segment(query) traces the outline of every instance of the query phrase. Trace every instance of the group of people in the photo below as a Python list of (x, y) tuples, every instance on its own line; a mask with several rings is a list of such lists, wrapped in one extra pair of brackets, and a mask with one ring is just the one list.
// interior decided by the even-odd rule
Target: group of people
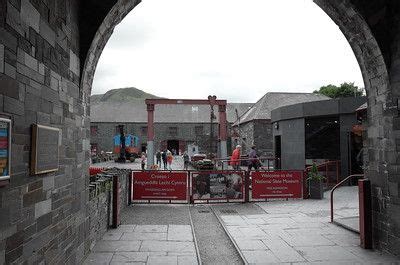
[[(250, 171), (253, 167), (255, 171), (256, 170), (260, 167), (260, 162), (258, 156), (257, 157), (256, 147), (257, 146), (253, 145), (250, 150), (248, 154), (247, 161), (248, 170)], [(235, 149), (232, 153), (232, 155), (230, 159), (230, 164), (234, 170), (240, 170), (241, 162), (242, 162), (241, 155), (241, 146), (237, 145)]]
[[(173, 153), (167, 149), (163, 151), (158, 150), (156, 154), (156, 163), (159, 169), (161, 169), (163, 164), (164, 170), (172, 170), (172, 164), (174, 157)], [(250, 150), (246, 159), (249, 172), (252, 169), (257, 170), (260, 166), (260, 162), (256, 151), (256, 147), (253, 145)], [(234, 170), (240, 170), (242, 160), (241, 157), (241, 146), (237, 145), (231, 156), (229, 163)], [(186, 151), (183, 155), (184, 165), (184, 170), (188, 170), (189, 162), (189, 156)], [(146, 154), (143, 152), (141, 156), (141, 166), (142, 170), (145, 170), (146, 158)]]

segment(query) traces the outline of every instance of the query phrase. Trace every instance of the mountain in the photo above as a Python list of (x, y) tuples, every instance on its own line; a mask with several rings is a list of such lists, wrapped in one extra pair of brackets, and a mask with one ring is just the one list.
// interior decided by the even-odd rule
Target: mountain
[(145, 92), (136, 88), (132, 87), (127, 87), (129, 88), (125, 88), (113, 89), (108, 91), (104, 94), (100, 94), (94, 95), (91, 96), (91, 103), (108, 102), (126, 102), (143, 101), (144, 99), (153, 98), (161, 98), (154, 95)]

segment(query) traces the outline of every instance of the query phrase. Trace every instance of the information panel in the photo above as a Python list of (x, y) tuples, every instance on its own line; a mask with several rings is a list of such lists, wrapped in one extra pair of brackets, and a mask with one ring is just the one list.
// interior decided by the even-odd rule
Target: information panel
[(10, 119), (0, 118), (0, 181), (5, 180), (10, 178), (10, 160), (11, 154), (10, 150), (11, 128), (11, 121)]
[(31, 162), (31, 174), (42, 174), (57, 171), (59, 167), (59, 156), (60, 134), (60, 129), (52, 127), (41, 125), (34, 124), (32, 127), (32, 139)]
[(251, 173), (252, 183), (252, 199), (259, 199), (282, 198), (302, 198), (302, 185), (303, 171), (271, 171), (265, 172), (259, 171), (255, 171)]
[(235, 172), (233, 171), (207, 171), (205, 172), (196, 172), (192, 173), (192, 195), (194, 202), (214, 200), (213, 201), (244, 201), (243, 190), (243, 182), (244, 172), (240, 171)]
[(133, 185), (132, 189), (132, 201), (147, 201), (151, 200), (162, 201), (188, 201), (188, 172), (160, 171), (144, 171), (142, 172), (132, 172)]

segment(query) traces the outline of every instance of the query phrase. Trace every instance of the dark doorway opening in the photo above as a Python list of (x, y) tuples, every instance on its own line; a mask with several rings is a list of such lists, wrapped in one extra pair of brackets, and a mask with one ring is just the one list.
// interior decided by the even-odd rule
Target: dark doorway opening
[(174, 155), (178, 154), (179, 150), (179, 141), (177, 140), (168, 140), (167, 143), (167, 149), (172, 152), (173, 156)]
[(281, 169), (281, 136), (275, 136), (275, 151), (276, 165), (276, 169)]
[(147, 144), (142, 144), (141, 147), (141, 152), (147, 153), (146, 152), (147, 148)]

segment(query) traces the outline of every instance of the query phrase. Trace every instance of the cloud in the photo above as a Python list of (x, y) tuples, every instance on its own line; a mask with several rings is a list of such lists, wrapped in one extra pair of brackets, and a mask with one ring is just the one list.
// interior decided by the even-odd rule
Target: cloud
[(310, 0), (248, 0), (245, 5), (242, 0), (145, 0), (128, 15), (117, 28), (101, 56), (94, 80), (93, 93), (101, 93), (114, 88), (132, 86), (160, 96), (174, 98), (205, 98), (211, 94), (233, 101), (254, 102), (268, 91), (309, 92), (329, 83), (338, 84), (347, 81), (356, 82), (358, 86), (363, 86), (361, 73), (354, 55), (346, 39), (331, 19), (316, 5)]

